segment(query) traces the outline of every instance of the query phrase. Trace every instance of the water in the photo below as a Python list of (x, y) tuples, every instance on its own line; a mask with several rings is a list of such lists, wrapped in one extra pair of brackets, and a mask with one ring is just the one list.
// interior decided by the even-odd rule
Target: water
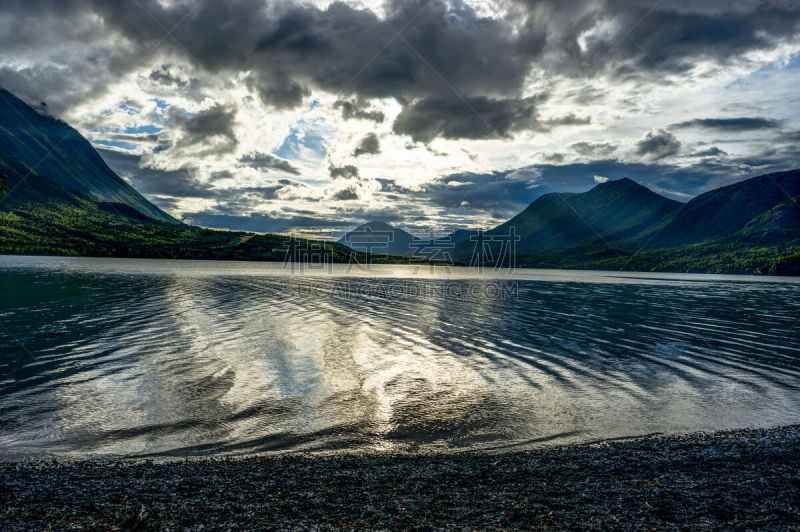
[(16, 257), (0, 257), (0, 458), (53, 455), (179, 455), (284, 452), (499, 450), (642, 435), (800, 423), (800, 284), (797, 280), (751, 277), (524, 270), (509, 276), (456, 268), (435, 271), (401, 266), (374, 267), (368, 272), (336, 265), (331, 271), (287, 271), (281, 264)]

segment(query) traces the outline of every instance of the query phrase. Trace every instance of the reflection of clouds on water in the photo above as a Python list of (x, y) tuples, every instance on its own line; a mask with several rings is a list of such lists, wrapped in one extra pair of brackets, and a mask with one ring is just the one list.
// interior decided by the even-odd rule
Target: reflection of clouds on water
[[(37, 287), (2, 307), (9, 329), (35, 355), (33, 361), (11, 340), (0, 336), (0, 398), (0, 454), (54, 452), (142, 454), (364, 449), (410, 450), (501, 448), (645, 434), (800, 422), (800, 338), (795, 318), (800, 312), (800, 284), (672, 276), (654, 280), (597, 274), (604, 280), (592, 283), (592, 273), (580, 272), (542, 280), (519, 278), (515, 297), (494, 297), (487, 288), (494, 279), (431, 276), (409, 279), (395, 277), (280, 276), (248, 265), (234, 275), (193, 263), (157, 263), (158, 272), (138, 261), (87, 261), (92, 274), (36, 268), (3, 271), (4, 281)], [(442, 283), (452, 283), (461, 297), (441, 297)]]

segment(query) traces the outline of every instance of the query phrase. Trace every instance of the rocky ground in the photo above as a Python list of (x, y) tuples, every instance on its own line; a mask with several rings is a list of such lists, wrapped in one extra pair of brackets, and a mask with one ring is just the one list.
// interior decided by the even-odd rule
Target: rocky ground
[(420, 456), (256, 457), (240, 459), (209, 458), (167, 462), (121, 461), (77, 461), (0, 463), (0, 530), (35, 529), (243, 529), (264, 528), (287, 529), (484, 529), (677, 529), (800, 529), (800, 425), (783, 428), (663, 437), (501, 454), (457, 454)]

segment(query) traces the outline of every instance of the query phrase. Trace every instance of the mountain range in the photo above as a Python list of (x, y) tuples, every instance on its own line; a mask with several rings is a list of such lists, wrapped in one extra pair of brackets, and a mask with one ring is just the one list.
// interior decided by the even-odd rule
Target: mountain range
[[(455, 240), (455, 248), (448, 251), (457, 263), (499, 266), (623, 269), (757, 273), (800, 273), (800, 169), (759, 176), (706, 192), (685, 203), (667, 198), (627, 178), (601, 183), (585, 193), (552, 193), (541, 196), (510, 220), (485, 232), (463, 232), (468, 236)], [(403, 235), (394, 239), (403, 244), (395, 252), (417, 246), (408, 232), (380, 223), (381, 232)], [(377, 226), (375, 221), (358, 228)]]
[(685, 203), (669, 199), (627, 178), (602, 183), (583, 193), (552, 193), (541, 196), (514, 218), (485, 232), (460, 229), (444, 237), (415, 239), (410, 233), (382, 222), (368, 222), (348, 233), (338, 242), (312, 242), (283, 236), (203, 229), (182, 224), (145, 199), (107, 166), (89, 142), (67, 124), (37, 111), (0, 88), (0, 193), (0, 253), (135, 257), (259, 260), (303, 260), (304, 254), (323, 252), (332, 261), (349, 261), (355, 251), (359, 262), (367, 260), (365, 252), (389, 256), (378, 261), (443, 260), (435, 249), (446, 250), (446, 258), (457, 264), (470, 264), (477, 258), (484, 265), (625, 270), (800, 274), (800, 169), (764, 175), (706, 192)]
[(380, 221), (373, 221), (361, 225), (345, 234), (338, 242), (354, 250), (376, 254), (386, 254), (407, 257), (421, 258), (438, 256), (441, 251), (450, 249), (454, 244), (464, 241), (468, 241), (472, 236), (478, 234), (478, 230), (471, 230), (459, 229), (445, 235), (436, 232), (414, 235), (404, 230)]

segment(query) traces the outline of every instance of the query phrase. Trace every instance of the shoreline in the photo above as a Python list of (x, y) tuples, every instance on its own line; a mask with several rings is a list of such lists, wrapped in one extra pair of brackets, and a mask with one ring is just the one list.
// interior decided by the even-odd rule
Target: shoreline
[[(37, 254), (13, 254), (0, 252), (0, 262), (4, 259), (64, 260), (73, 261), (85, 260), (102, 262), (107, 260), (126, 261), (139, 265), (177, 264), (190, 269), (194, 266), (230, 266), (236, 268), (232, 271), (212, 272), (227, 275), (244, 274), (249, 267), (251, 273), (263, 273), (258, 266), (280, 266), (283, 271), (269, 273), (296, 277), (365, 278), (363, 269), (364, 265), (357, 266), (344, 262), (332, 262), (328, 266), (332, 268), (339, 268), (351, 266), (354, 272), (330, 272), (324, 269), (306, 269), (301, 272), (293, 272), (289, 263), (281, 261), (190, 258), (163, 258), (139, 257), (47, 255)], [(593, 274), (610, 277), (619, 276), (623, 278), (636, 279), (641, 275), (643, 279), (676, 278), (691, 276), (700, 280), (705, 280), (758, 281), (799, 283), (800, 274), (753, 273), (730, 271), (723, 272), (703, 271), (619, 269), (521, 266), (496, 270), (497, 274), (488, 278), (520, 281), (539, 280), (524, 277), (526, 274), (543, 272), (549, 276), (584, 274)], [(411, 276), (403, 276), (398, 278), (428, 278), (458, 280), (483, 279), (487, 278), (485, 272), (496, 271), (489, 267), (482, 269), (464, 264), (437, 264), (397, 262), (381, 262), (365, 266), (374, 269), (368, 272), (379, 277), (382, 269), (388, 270), (393, 267), (429, 268)], [(471, 271), (468, 275), (457, 275), (448, 273), (444, 276), (437, 275), (452, 269), (458, 272)], [(8, 270), (21, 267), (18, 265), (0, 265)], [(143, 273), (159, 272), (158, 268)], [(429, 272), (440, 270), (435, 276)], [(514, 276), (515, 272), (522, 277)]]
[(157, 462), (139, 459), (80, 459), (0, 462), (0, 529), (9, 530), (52, 528), (148, 529), (247, 528), (287, 529), (426, 528), (562, 529), (566, 527), (591, 528), (656, 528), (694, 527), (706, 529), (740, 528), (800, 529), (800, 424), (785, 427), (650, 437), (489, 454), (467, 453), (413, 455), (386, 455), (203, 457)]

